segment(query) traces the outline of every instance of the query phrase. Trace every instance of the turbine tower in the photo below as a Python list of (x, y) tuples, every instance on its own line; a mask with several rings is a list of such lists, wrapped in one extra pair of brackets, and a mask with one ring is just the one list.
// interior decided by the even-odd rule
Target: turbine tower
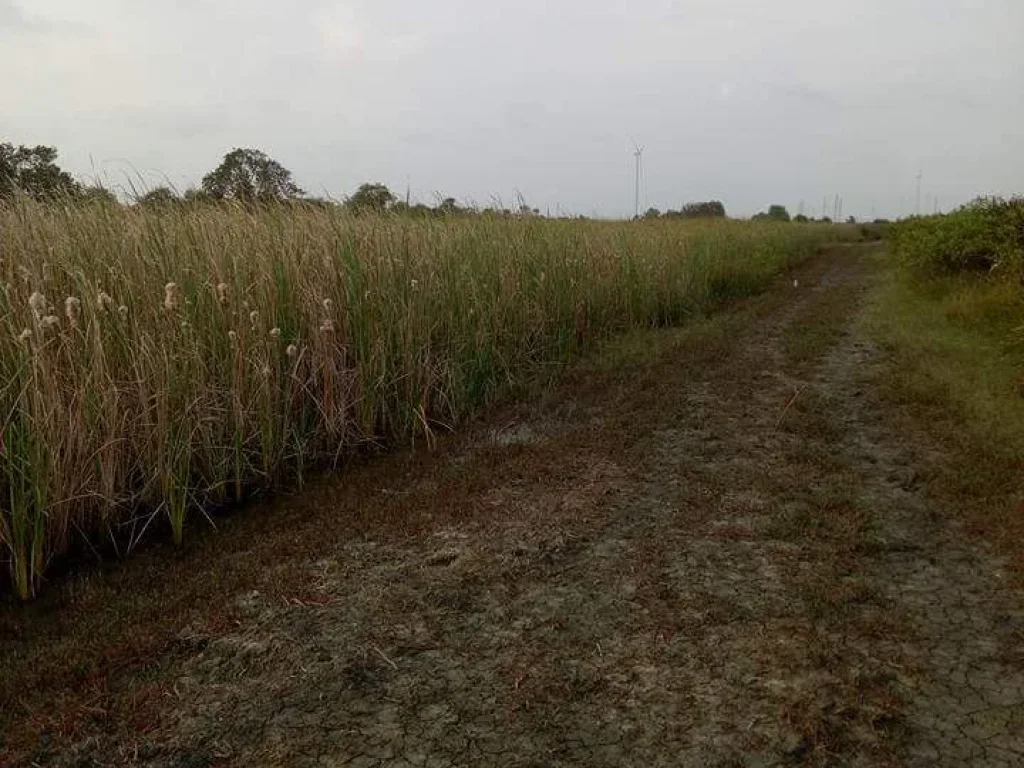
[(640, 184), (642, 157), (644, 148), (639, 146), (634, 143), (635, 153), (634, 151), (635, 163), (635, 195), (634, 218), (639, 218), (639, 206)]

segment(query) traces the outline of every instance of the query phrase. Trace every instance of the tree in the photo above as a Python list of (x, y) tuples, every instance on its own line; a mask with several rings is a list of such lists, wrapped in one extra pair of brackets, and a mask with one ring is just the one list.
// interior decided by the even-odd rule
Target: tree
[(137, 203), (142, 206), (153, 207), (159, 207), (171, 205), (179, 201), (177, 194), (170, 188), (166, 186), (158, 186), (138, 198)]
[(767, 213), (767, 218), (778, 221), (790, 222), (790, 215), (784, 205), (772, 204)]
[(643, 219), (657, 219), (661, 217), (660, 211), (654, 207), (650, 207), (644, 214)]
[(451, 197), (446, 197), (436, 206), (435, 211), (442, 216), (449, 216), (456, 215), (463, 212), (463, 210), (458, 204), (455, 198)]
[(99, 185), (85, 187), (80, 190), (79, 199), (88, 203), (97, 203), (110, 205), (114, 205), (118, 204), (118, 199), (114, 193)]
[(304, 193), (293, 181), (291, 172), (259, 150), (237, 148), (226, 154), (220, 166), (205, 176), (202, 181), (202, 190), (216, 200), (232, 200), (263, 203), (291, 199)]
[(44, 146), (28, 147), (22, 145), (17, 147), (9, 143), (0, 143), (0, 198), (8, 198), (20, 193), (36, 199), (50, 199), (62, 196), (72, 196), (80, 193), (80, 186), (71, 175), (61, 169), (56, 163), (57, 152), (56, 148)]
[(363, 183), (347, 201), (347, 205), (355, 211), (365, 211), (382, 212), (388, 209), (396, 200), (395, 196), (383, 183)]
[(680, 211), (680, 215), (687, 218), (724, 218), (727, 214), (723, 203), (719, 201), (708, 201), (706, 202), (695, 202), (689, 203), (683, 206)]
[(793, 221), (797, 223), (807, 223), (809, 220), (807, 216), (803, 214), (798, 214), (793, 217)]
[(182, 201), (186, 203), (198, 204), (211, 202), (215, 199), (208, 193), (202, 189), (190, 188), (185, 191), (182, 196)]

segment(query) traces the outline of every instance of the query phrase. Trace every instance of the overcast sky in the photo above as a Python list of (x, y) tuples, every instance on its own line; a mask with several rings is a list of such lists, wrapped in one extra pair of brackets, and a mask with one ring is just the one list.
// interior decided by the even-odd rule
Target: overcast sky
[(297, 182), (310, 193), (343, 196), (364, 180), (380, 181), (429, 203), (437, 192), (482, 204), (519, 195), (541, 210), (607, 215), (633, 213), (633, 141), (645, 146), (641, 204), (666, 208), (691, 200), (722, 199), (732, 215), (748, 215), (776, 201), (817, 214), (823, 197), (843, 196), (844, 215), (895, 215), (914, 212), (916, 173), (922, 171), (922, 208), (949, 207), (980, 194), (1024, 193), (1024, 0), (504, 0), (176, 0), (0, 0), (0, 141), (57, 145), (64, 168), (116, 184), (137, 173), (151, 186), (165, 177), (180, 189), (194, 184), (234, 146), (260, 147), (293, 171)]

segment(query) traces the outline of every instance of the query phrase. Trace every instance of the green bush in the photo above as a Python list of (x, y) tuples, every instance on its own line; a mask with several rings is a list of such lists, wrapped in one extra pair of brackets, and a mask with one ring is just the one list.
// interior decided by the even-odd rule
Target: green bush
[(950, 274), (962, 272), (993, 272), (1009, 278), (1020, 279), (1024, 274), (1024, 198), (980, 198), (949, 214), (908, 219), (891, 226), (890, 234), (897, 255), (905, 265), (930, 274)]

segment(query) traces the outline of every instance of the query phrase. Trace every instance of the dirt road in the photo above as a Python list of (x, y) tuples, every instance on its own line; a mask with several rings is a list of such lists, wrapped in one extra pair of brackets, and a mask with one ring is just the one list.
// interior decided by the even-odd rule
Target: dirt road
[(109, 674), (104, 717), (37, 747), (40, 764), (93, 765), (527, 766), (1024, 765), (1024, 597), (986, 542), (968, 535), (932, 481), (952, 469), (944, 453), (889, 412), (873, 389), (884, 364), (857, 322), (874, 273), (863, 247), (836, 250), (783, 277), (769, 293), (714, 319), (628, 339), (578, 371), (539, 403), (504, 410), (465, 439), (444, 444), (432, 459), (363, 482), (348, 476), (282, 505), (301, 505), (276, 547), (265, 541), (248, 553), (260, 567), (244, 588), (226, 597), (228, 621), (199, 619), (176, 631), (174, 647), (145, 668), (131, 665)]

